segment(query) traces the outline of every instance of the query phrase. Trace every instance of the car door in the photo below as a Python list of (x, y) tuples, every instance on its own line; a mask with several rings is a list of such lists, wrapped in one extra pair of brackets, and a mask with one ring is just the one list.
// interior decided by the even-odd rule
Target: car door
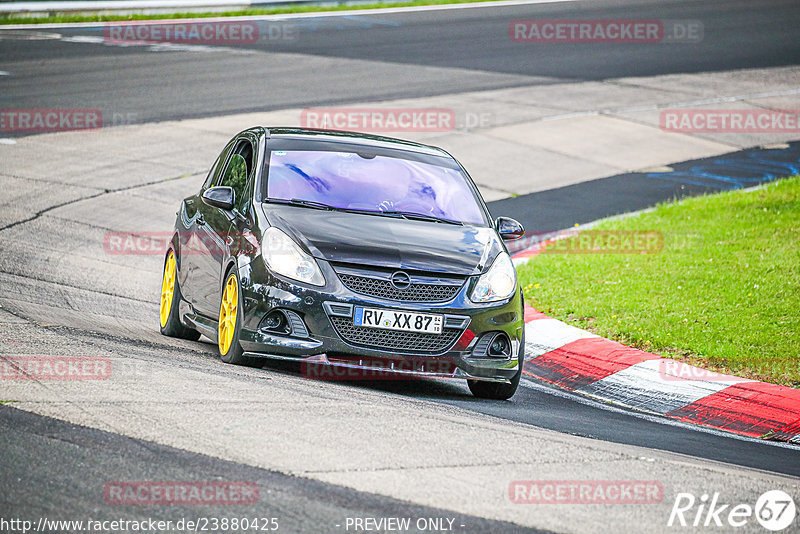
[(201, 202), (198, 208), (197, 232), (202, 253), (197, 254), (194, 261), (197, 265), (195, 291), (196, 299), (194, 305), (198, 313), (218, 319), (221, 290), (222, 271), (230, 255), (230, 248), (236, 239), (236, 230), (232, 223), (237, 219), (237, 212), (243, 205), (249, 177), (253, 169), (253, 144), (246, 138), (239, 138), (235, 143), (232, 151), (214, 185), (232, 187), (234, 191), (234, 200), (235, 206), (233, 210), (224, 210)]
[(231, 141), (220, 154), (212, 166), (205, 181), (197, 194), (184, 199), (179, 213), (182, 228), (180, 234), (180, 267), (178, 271), (178, 279), (181, 289), (182, 296), (197, 312), (201, 293), (203, 293), (207, 284), (202, 271), (206, 266), (203, 258), (211, 253), (206, 246), (209, 235), (205, 225), (204, 211), (205, 205), (202, 200), (202, 194), (218, 181), (235, 142)]
[(229, 244), (231, 254), (235, 256), (245, 256), (251, 259), (258, 251), (259, 245), (254, 228), (256, 221), (252, 208), (259, 157), (258, 152), (258, 138), (252, 137), (251, 144), (252, 151), (246, 150), (243, 154), (246, 166), (246, 180), (238, 180), (224, 185), (229, 185), (234, 188), (235, 194), (234, 218), (231, 223)]

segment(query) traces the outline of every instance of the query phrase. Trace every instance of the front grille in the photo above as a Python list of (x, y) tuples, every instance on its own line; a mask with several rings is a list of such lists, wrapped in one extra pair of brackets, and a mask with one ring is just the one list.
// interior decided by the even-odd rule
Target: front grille
[(385, 350), (390, 350), (402, 353), (425, 353), (436, 354), (446, 352), (459, 338), (462, 330), (454, 329), (444, 329), (441, 334), (418, 333), (357, 326), (353, 324), (353, 318), (330, 316), (333, 326), (341, 337), (350, 344), (372, 349)]
[(344, 285), (356, 292), (375, 297), (406, 302), (442, 302), (451, 300), (459, 292), (461, 285), (451, 285), (420, 283), (412, 283), (408, 288), (398, 289), (388, 280), (339, 273), (339, 276)]

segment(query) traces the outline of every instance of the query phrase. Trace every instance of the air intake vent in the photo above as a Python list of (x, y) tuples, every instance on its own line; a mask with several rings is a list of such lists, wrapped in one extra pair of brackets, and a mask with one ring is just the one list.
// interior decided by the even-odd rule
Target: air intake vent
[(452, 329), (445, 329), (440, 335), (422, 333), (399, 331), (367, 327), (355, 326), (350, 318), (331, 316), (330, 319), (335, 329), (344, 340), (353, 345), (380, 350), (389, 350), (401, 353), (409, 353), (440, 354), (445, 352), (453, 346), (463, 331)]

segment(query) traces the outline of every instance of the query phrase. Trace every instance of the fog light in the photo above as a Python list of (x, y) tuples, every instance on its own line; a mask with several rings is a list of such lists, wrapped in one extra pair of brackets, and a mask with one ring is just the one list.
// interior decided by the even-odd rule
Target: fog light
[(478, 341), (472, 349), (472, 357), (477, 358), (484, 358), (488, 357), (509, 359), (512, 354), (512, 349), (509, 337), (503, 332), (489, 332), (480, 337)]
[(490, 356), (503, 356), (507, 357), (510, 356), (510, 344), (508, 339), (505, 334), (500, 334), (495, 336), (491, 343), (488, 351)]
[(261, 320), (260, 329), (275, 333), (288, 334), (290, 330), (288, 323), (284, 314), (279, 311), (273, 311)]

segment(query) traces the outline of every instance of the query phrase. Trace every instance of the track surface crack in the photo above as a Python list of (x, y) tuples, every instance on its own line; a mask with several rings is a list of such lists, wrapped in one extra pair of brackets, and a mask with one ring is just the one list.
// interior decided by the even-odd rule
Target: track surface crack
[(119, 188), (105, 189), (94, 194), (84, 196), (57, 204), (41, 209), (29, 217), (6, 225), (0, 228), (0, 232), (4, 231), (29, 222), (36, 220), (45, 214), (56, 209), (71, 205), (80, 202), (97, 198), (104, 195), (122, 192), (150, 186), (190, 176), (201, 174), (206, 171), (193, 171), (189, 173), (182, 173), (181, 175), (128, 186)]

